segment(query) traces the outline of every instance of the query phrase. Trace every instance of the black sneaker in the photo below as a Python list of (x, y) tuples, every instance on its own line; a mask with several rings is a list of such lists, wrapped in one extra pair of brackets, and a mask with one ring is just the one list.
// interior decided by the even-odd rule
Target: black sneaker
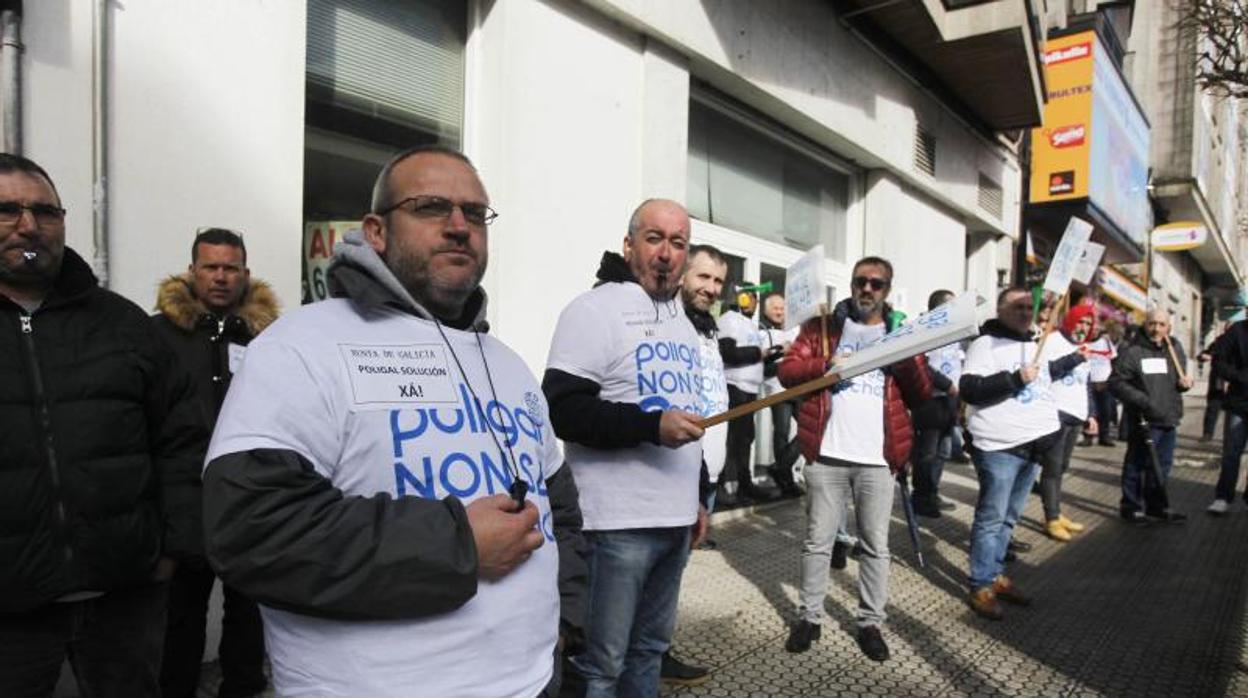
[(785, 651), (792, 653), (799, 653), (807, 651), (813, 642), (819, 640), (821, 636), (821, 626), (804, 620), (798, 620), (791, 628), (790, 633), (785, 645)]
[(1175, 524), (1180, 524), (1185, 523), (1188, 517), (1184, 513), (1167, 510), (1157, 513), (1146, 513), (1145, 516), (1147, 519), (1164, 523)]
[(1143, 511), (1135, 510), (1120, 510), (1120, 517), (1126, 522), (1139, 525), (1146, 524), (1148, 521)]
[(1030, 552), (1033, 548), (1032, 544), (1022, 541), (1011, 539), (1008, 544), (1007, 549), (1014, 552), (1021, 553), (1025, 553)]
[(694, 666), (683, 662), (675, 657), (670, 650), (662, 655), (660, 679), (663, 683), (680, 686), (698, 686), (709, 680), (709, 669), (702, 667)]
[(843, 570), (847, 567), (848, 549), (848, 545), (837, 540), (834, 544), (831, 555), (831, 561), (830, 565), (831, 569)]
[(883, 638), (878, 626), (866, 626), (859, 629), (857, 639), (858, 646), (869, 659), (878, 662), (882, 662), (890, 658), (889, 650)]
[(931, 518), (941, 518), (941, 507), (926, 499), (917, 500), (912, 498), (912, 504), (915, 515)]

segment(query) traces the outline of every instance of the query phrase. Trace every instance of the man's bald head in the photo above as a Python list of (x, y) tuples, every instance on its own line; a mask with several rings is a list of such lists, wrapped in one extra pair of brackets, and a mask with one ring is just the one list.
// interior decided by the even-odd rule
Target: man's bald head
[(1161, 343), (1169, 336), (1171, 327), (1170, 322), (1170, 315), (1169, 311), (1159, 308), (1155, 308), (1147, 312), (1144, 328), (1149, 339), (1155, 343)]

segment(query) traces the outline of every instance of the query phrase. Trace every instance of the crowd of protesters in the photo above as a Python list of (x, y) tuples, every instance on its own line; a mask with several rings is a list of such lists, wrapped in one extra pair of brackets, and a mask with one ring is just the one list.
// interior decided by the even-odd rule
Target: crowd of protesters
[[(50, 696), (67, 660), (84, 695), (192, 696), (198, 689), (209, 595), (218, 578), (224, 593), (220, 696), (256, 696), (272, 680), (279, 695), (655, 696), (662, 680), (697, 685), (709, 675), (671, 652), (682, 576), (691, 550), (706, 547), (710, 511), (783, 497), (803, 497), (807, 519), (795, 578), (800, 594), (784, 648), (798, 654), (820, 639), (830, 569), (843, 568), (850, 548), (858, 559), (857, 645), (872, 661), (888, 660), (889, 528), (897, 480), (914, 486), (908, 503), (918, 516), (939, 517), (956, 505), (939, 494), (944, 462), (971, 460), (979, 485), (970, 537), (967, 601), (976, 614), (999, 621), (1006, 605), (1033, 602), (1004, 571), (1019, 547), (1012, 534), (1038, 475), (1047, 536), (1065, 543), (1084, 529), (1061, 511), (1062, 479), (1078, 443), (1112, 443), (1115, 424), (1127, 440), (1119, 513), (1127, 522), (1183, 522), (1165, 495), (1184, 393), (1193, 383), (1165, 312), (1152, 310), (1138, 331), (1114, 344), (1088, 304), (1040, 303), (1024, 288), (1006, 288), (976, 339), (939, 347), (771, 406), (771, 488), (755, 478), (753, 413), (711, 426), (704, 419), (822, 378), (905, 321), (888, 303), (895, 273), (888, 259), (866, 256), (852, 267), (850, 296), (822, 315), (786, 323), (784, 297), (744, 283), (725, 304), (728, 258), (713, 246), (692, 244), (688, 212), (673, 200), (644, 200), (626, 223), (619, 250), (603, 253), (594, 285), (562, 308), (541, 381), (485, 322), (489, 224), (497, 217), (473, 163), (456, 151), (426, 145), (397, 154), (379, 171), (362, 225), (338, 246), (327, 276), (332, 298), (281, 316), (273, 290), (249, 273), (243, 236), (220, 227), (194, 237), (188, 269), (161, 282), (155, 317), (99, 285), (86, 262), (65, 243), (65, 209), (49, 173), (21, 156), (0, 155), (0, 370), (0, 406), (6, 422), (0, 445), (0, 695)], [(1248, 432), (1248, 327), (1235, 323), (1205, 352), (1225, 419), (1222, 468), (1210, 514), (1228, 513)], [(954, 299), (952, 291), (930, 296), (929, 311)]]

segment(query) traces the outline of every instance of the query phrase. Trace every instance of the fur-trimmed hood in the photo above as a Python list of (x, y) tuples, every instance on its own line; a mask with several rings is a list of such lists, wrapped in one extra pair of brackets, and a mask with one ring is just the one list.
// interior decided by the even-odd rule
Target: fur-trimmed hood
[[(193, 331), (202, 317), (211, 313), (194, 294), (189, 273), (167, 277), (159, 286), (156, 310), (167, 317), (172, 324), (187, 332)], [(280, 304), (271, 287), (266, 282), (252, 278), (237, 313), (238, 317), (244, 321), (251, 335), (256, 336), (280, 315)]]

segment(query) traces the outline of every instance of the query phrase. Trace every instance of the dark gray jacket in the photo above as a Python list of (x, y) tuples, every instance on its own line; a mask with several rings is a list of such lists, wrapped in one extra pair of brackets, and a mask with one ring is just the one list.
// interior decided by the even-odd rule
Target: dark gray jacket
[[(1124, 404), (1126, 422), (1133, 424), (1142, 416), (1149, 425), (1159, 427), (1177, 427), (1182, 419), (1183, 407), (1178, 370), (1164, 342), (1159, 344), (1151, 342), (1142, 330), (1130, 343), (1121, 348), (1113, 365), (1108, 387), (1114, 396)], [(1185, 353), (1177, 339), (1171, 339), (1178, 361), (1186, 363)], [(1165, 370), (1146, 370), (1146, 366), (1160, 367), (1164, 364)]]

